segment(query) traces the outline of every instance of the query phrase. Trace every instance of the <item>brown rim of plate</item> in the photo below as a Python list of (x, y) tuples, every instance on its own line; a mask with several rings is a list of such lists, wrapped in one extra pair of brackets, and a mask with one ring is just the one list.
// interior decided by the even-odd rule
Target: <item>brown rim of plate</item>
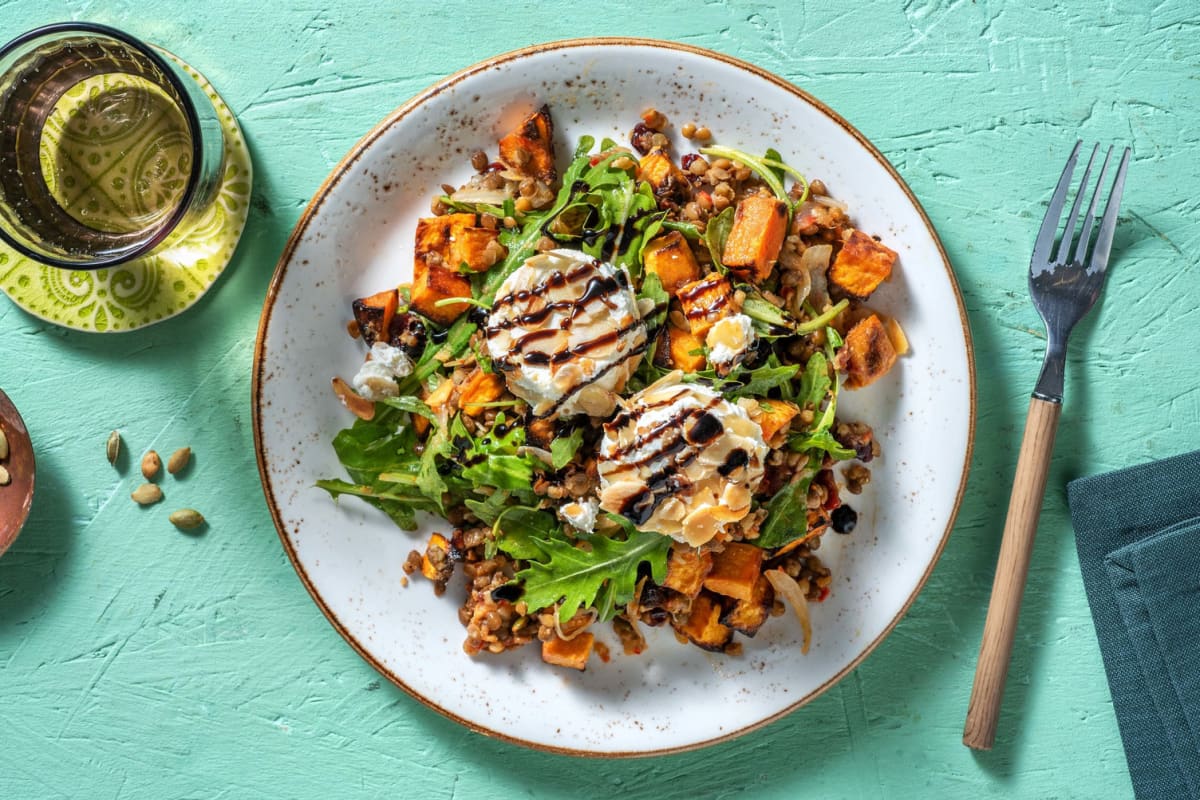
[[(265, 298), (255, 348), (252, 380), (252, 406), (256, 457), (265, 496), (274, 523), (289, 560), (315, 603), (342, 637), (369, 664), (407, 694), (433, 710), (475, 732), (544, 752), (598, 758), (627, 758), (657, 756), (691, 751), (728, 741), (775, 722), (821, 695), (859, 665), (897, 625), (920, 593), (941, 556), (962, 503), (972, 458), (976, 417), (976, 382), (973, 344), (961, 291), (943, 246), (924, 209), (897, 171), (872, 143), (836, 112), (802, 89), (769, 72), (740, 59), (695, 46), (639, 37), (589, 37), (555, 41), (527, 47), (498, 55), (453, 74), (425, 90), (396, 109), (359, 140), (322, 183), (298, 221), (285, 246)], [(261, 429), (261, 390), (264, 344), (275, 300), (295, 248), (332, 187), (349, 172), (362, 153), (389, 128), (427, 100), (468, 77), (507, 62), (560, 49), (596, 46), (645, 46), (677, 51), (720, 61), (772, 83), (817, 108), (858, 141), (892, 177), (915, 208), (936, 245), (956, 299), (965, 344), (970, 390), (970, 403), (966, 450), (958, 490), (944, 533), (929, 564), (910, 596), (888, 625), (850, 663), (829, 680), (783, 710), (733, 732), (688, 745), (643, 751), (598, 752), (551, 746), (495, 731), (460, 717), (412, 689), (372, 656), (327, 606), (298, 559), (280, 519), (264, 458)]]

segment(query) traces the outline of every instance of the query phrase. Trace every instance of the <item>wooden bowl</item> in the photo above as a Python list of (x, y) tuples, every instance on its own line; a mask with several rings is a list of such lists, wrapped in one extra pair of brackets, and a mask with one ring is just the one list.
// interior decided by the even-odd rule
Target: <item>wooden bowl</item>
[(9, 447), (9, 455), (0, 464), (6, 468), (12, 479), (8, 485), (0, 486), (0, 556), (6, 551), (20, 532), (28, 516), (34, 494), (35, 476), (35, 459), (31, 441), (24, 421), (6, 394), (0, 389), (0, 428), (5, 434)]

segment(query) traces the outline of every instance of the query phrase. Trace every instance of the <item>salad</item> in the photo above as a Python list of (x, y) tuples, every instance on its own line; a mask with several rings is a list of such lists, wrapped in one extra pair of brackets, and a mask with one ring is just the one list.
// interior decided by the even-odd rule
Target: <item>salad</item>
[(474, 175), (462, 186), (445, 185), (415, 229), (413, 281), (353, 301), (350, 331), (369, 351), (353, 379), (333, 378), (333, 389), (357, 419), (332, 442), (349, 478), (318, 481), (330, 495), (360, 497), (411, 531), (424, 511), (446, 522), (404, 565), (406, 573), (430, 579), (439, 595), (461, 574), (466, 653), (498, 653), (537, 641), (547, 663), (583, 670), (592, 655), (610, 658), (595, 626), (609, 622), (628, 655), (645, 649), (643, 626), (671, 626), (679, 640), (729, 655), (788, 605), (801, 620), (805, 653), (811, 638), (807, 604), (827, 598), (832, 576), (816, 554), (823, 534), (853, 532), (858, 518), (845, 496), (861, 493), (880, 449), (869, 426), (837, 415), (839, 392), (868, 385), (889, 371), (908, 345), (897, 323), (866, 303), (894, 268), (896, 253), (858, 228), (820, 181), (808, 181), (773, 149), (758, 154), (711, 143), (708, 130), (686, 123), (680, 131), (695, 150), (675, 160), (666, 117), (650, 109), (634, 127), (628, 144), (583, 136), (560, 174), (550, 109), (542, 106), (498, 142), (498, 157), (473, 153)]

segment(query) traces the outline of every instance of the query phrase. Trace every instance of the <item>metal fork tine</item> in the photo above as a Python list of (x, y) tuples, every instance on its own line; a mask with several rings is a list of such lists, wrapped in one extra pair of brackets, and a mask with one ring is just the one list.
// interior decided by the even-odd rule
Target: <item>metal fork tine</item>
[(1106, 154), (1087, 212), (1077, 245), (1071, 258), (1071, 262), (1082, 265), (1089, 245), (1089, 241), (1094, 223), (1096, 210), (1099, 197), (1105, 186), (1105, 181), (1113, 150), (1111, 144)]
[(1093, 148), (1075, 197), (1067, 223), (1059, 243), (1054, 264), (1059, 265), (1065, 264), (1070, 254), (1075, 228), (1077, 224), (1084, 196), (1089, 184), (1091, 170), (1099, 147), (1098, 142)]
[(1131, 154), (1130, 148), (1126, 147), (1124, 151), (1098, 233), (1095, 247), (1088, 265), (1088, 271), (1098, 270), (1102, 272), (1107, 268), (1114, 234), (1129, 161)]
[(1062, 173), (1052, 197), (1034, 246), (1032, 263), (1043, 269), (1050, 260), (1050, 252), (1054, 242), (1061, 215), (1082, 141), (1077, 141)]

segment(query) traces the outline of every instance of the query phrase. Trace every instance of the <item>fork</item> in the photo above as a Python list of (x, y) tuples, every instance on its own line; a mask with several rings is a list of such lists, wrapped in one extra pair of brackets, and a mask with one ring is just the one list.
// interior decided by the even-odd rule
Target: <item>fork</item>
[(1020, 449), (962, 742), (975, 750), (989, 750), (993, 745), (1016, 628), (1062, 404), (1068, 335), (1074, 326), (1092, 308), (1103, 287), (1130, 156), (1129, 147), (1124, 150), (1094, 243), (1092, 239), (1095, 214), (1113, 153), (1109, 147), (1077, 239), (1076, 228), (1099, 145), (1094, 146), (1061, 236), (1057, 233), (1082, 143), (1077, 141), (1058, 182), (1036, 240), (1030, 266), (1029, 287), (1032, 300), (1046, 327), (1047, 346), (1042, 369), (1031, 399)]

